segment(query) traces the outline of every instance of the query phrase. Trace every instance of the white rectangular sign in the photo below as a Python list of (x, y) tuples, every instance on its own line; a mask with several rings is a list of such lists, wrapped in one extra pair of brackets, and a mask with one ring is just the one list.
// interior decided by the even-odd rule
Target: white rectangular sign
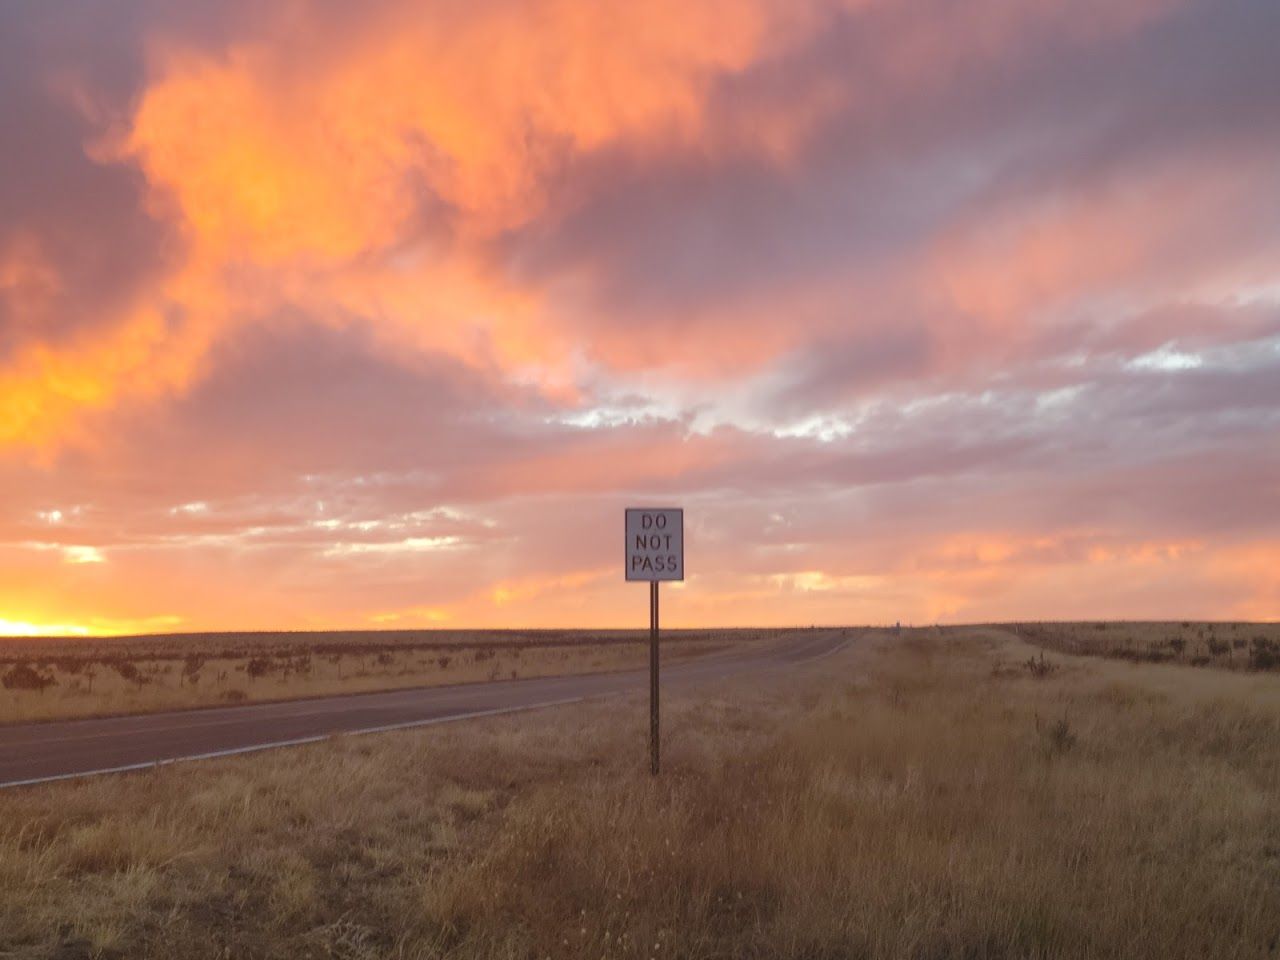
[(625, 578), (630, 581), (682, 581), (684, 577), (683, 534), (683, 510), (679, 508), (627, 508), (625, 512)]

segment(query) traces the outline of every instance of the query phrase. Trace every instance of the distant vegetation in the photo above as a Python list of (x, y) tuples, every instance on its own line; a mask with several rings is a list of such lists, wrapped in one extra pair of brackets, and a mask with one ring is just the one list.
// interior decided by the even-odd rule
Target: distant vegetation
[[(577, 631), (457, 632), (407, 631), (383, 632), (168, 635), (111, 639), (0, 640), (0, 722), (150, 711), (395, 688), (637, 668), (647, 664), (648, 631)], [(673, 631), (663, 639), (666, 656), (678, 659), (714, 652), (731, 644), (753, 643), (771, 634), (765, 631)]]
[[(194, 653), (212, 659), (244, 660), (254, 656), (335, 655), (394, 653), (407, 650), (422, 651), (488, 650), (623, 645), (647, 642), (648, 630), (597, 630), (549, 629), (541, 630), (417, 630), (293, 631), (174, 633), (92, 638), (72, 637), (0, 637), (0, 665), (37, 659), (67, 664), (73, 661), (112, 660), (183, 660)], [(776, 635), (776, 631), (759, 629), (663, 630), (663, 638), (675, 641), (752, 641)]]
[(1113, 657), (1136, 662), (1185, 664), (1192, 666), (1257, 671), (1280, 670), (1280, 624), (1227, 622), (1131, 622), (1099, 621), (1078, 623), (1018, 623), (1010, 626), (1022, 639), (1041, 647), (1066, 653)]

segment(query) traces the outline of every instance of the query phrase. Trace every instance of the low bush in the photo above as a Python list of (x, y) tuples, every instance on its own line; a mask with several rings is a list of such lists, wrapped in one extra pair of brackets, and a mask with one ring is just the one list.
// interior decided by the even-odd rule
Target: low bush
[(1041, 753), (1047, 758), (1066, 753), (1072, 749), (1077, 743), (1077, 736), (1072, 730), (1069, 720), (1064, 716), (1051, 723), (1043, 723), (1037, 714), (1035, 720), (1037, 733), (1039, 734), (1039, 745)]
[(1057, 669), (1057, 665), (1050, 661), (1047, 661), (1042, 650), (1039, 657), (1031, 657), (1024, 663), (1024, 667), (1031, 676), (1038, 679), (1042, 679), (1048, 677)]
[(1251, 669), (1260, 670), (1271, 670), (1280, 667), (1280, 644), (1262, 635), (1258, 635), (1253, 638), (1251, 647), (1249, 664)]
[(42, 692), (48, 687), (53, 685), (57, 682), (51, 675), (42, 673), (29, 665), (20, 663), (12, 667), (0, 677), (0, 681), (5, 689)]
[(140, 688), (146, 684), (148, 680), (131, 660), (109, 660), (109, 665), (123, 680), (133, 683)]
[(190, 655), (185, 658), (181, 674), (183, 681), (193, 685), (199, 682), (199, 676), (205, 662), (204, 658), (198, 655)]

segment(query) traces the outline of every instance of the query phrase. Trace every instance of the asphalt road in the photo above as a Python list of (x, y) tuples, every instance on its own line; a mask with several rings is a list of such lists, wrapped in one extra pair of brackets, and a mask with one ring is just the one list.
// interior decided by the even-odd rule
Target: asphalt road
[[(335, 735), (372, 733), (571, 703), (593, 698), (648, 690), (648, 669), (633, 672), (554, 677), (326, 697), (312, 699), (109, 718), (35, 723), (0, 727), (0, 788), (141, 769), (184, 760), (204, 759), (320, 741)], [(663, 692), (748, 671), (775, 670), (805, 663), (832, 654), (847, 642), (844, 631), (804, 631), (785, 636), (774, 644), (737, 653), (723, 653), (662, 667)]]

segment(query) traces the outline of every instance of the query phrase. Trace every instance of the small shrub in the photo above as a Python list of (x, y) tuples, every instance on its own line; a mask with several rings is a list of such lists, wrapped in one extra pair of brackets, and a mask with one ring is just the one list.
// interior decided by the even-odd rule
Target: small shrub
[(1251, 669), (1260, 670), (1270, 670), (1280, 667), (1280, 645), (1262, 635), (1255, 635), (1252, 641), (1249, 664)]
[(1172, 636), (1167, 639), (1167, 644), (1169, 648), (1176, 656), (1181, 657), (1186, 647), (1186, 639), (1180, 636)]
[(139, 674), (136, 666), (132, 663), (128, 661), (121, 661), (117, 660), (109, 662), (111, 667), (122, 679), (129, 681), (135, 681)]
[(124, 660), (114, 660), (109, 664), (123, 680), (134, 683), (139, 689), (149, 681), (132, 661)]
[(452, 658), (446, 654), (438, 658), (438, 663), (441, 669), (448, 669)]
[(1031, 657), (1024, 663), (1024, 667), (1031, 676), (1037, 679), (1044, 679), (1051, 675), (1057, 668), (1056, 664), (1045, 659), (1044, 652), (1041, 651), (1039, 657)]
[(382, 652), (376, 655), (376, 663), (384, 667), (391, 666), (394, 662), (394, 657), (389, 652)]
[(41, 693), (48, 687), (54, 685), (57, 681), (50, 675), (42, 673), (27, 664), (17, 664), (0, 676), (0, 681), (5, 689), (35, 691)]
[(1208, 651), (1210, 656), (1220, 656), (1229, 652), (1231, 646), (1225, 641), (1221, 641), (1211, 636), (1207, 642)]
[(250, 659), (246, 667), (246, 672), (249, 677), (255, 679), (268, 675), (276, 668), (274, 664), (269, 658), (261, 657), (255, 657)]
[(1070, 723), (1065, 715), (1050, 724), (1044, 725), (1037, 714), (1036, 719), (1036, 726), (1037, 732), (1040, 736), (1040, 748), (1046, 759), (1069, 751), (1077, 744), (1077, 735), (1072, 731)]
[(1065, 752), (1073, 747), (1077, 741), (1077, 736), (1072, 731), (1068, 720), (1065, 716), (1052, 723), (1048, 734), (1051, 745), (1060, 752)]

